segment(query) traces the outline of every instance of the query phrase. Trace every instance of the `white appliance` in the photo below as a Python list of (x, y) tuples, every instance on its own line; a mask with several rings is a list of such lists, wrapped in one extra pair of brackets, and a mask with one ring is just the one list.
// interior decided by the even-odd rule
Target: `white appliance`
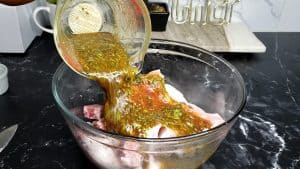
[(9, 6), (1, 4), (0, 5), (0, 53), (24, 53), (36, 36), (40, 36), (42, 32), (34, 23), (32, 17), (32, 13), (35, 8), (39, 5), (39, 1), (34, 1), (25, 5), (15, 6)]

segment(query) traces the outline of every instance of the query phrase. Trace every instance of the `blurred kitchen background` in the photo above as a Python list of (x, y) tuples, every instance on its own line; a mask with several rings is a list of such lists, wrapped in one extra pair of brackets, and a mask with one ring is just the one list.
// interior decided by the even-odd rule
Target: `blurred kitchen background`
[[(300, 32), (299, 12), (300, 0), (240, 0), (240, 2), (235, 5), (233, 15), (233, 22), (242, 21), (249, 27), (251, 31), (256, 32)], [(163, 2), (167, 3), (169, 0), (149, 0), (149, 2)], [(184, 0), (180, 2), (185, 2)]]
[[(230, 25), (221, 27), (203, 26), (196, 23), (193, 27), (187, 22), (182, 26), (177, 26), (177, 24), (169, 24), (166, 29), (159, 26), (158, 29), (166, 32), (153, 33), (153, 38), (162, 38), (170, 40), (180, 41), (198, 46), (213, 52), (246, 52), (261, 53), (266, 51), (266, 47), (252, 32), (300, 32), (300, 22), (297, 22), (299, 15), (297, 13), (300, 2), (299, 0), (210, 0), (214, 3), (226, 2), (229, 3), (238, 2), (233, 5), (233, 10)], [(48, 2), (53, 2), (53, 0), (38, 0), (17, 6), (8, 6), (0, 3), (0, 22), (3, 26), (0, 30), (0, 53), (24, 53), (36, 36), (40, 36), (43, 32), (52, 32), (49, 20), (49, 13), (45, 10), (41, 12), (37, 12), (36, 19), (39, 21), (34, 21), (33, 12), (40, 6), (49, 7)], [(207, 0), (179, 0), (179, 6), (182, 11), (182, 7), (192, 1), (194, 6), (199, 5), (199, 2), (204, 2)], [(149, 3), (155, 3), (160, 2), (168, 4), (170, 9), (171, 4), (178, 0), (148, 0)], [(154, 14), (154, 16), (154, 22), (163, 18)], [(37, 22), (43, 27), (50, 28), (50, 30), (39, 28)], [(169, 21), (172, 21), (172, 12), (170, 12)], [(164, 20), (152, 24), (161, 24)], [(20, 2), (22, 0), (13, 0)], [(176, 34), (173, 32), (182, 32)], [(50, 13), (54, 13), (52, 10)]]
[[(235, 5), (233, 15), (232, 22), (236, 22), (241, 21), (245, 23), (249, 27), (251, 31), (256, 32), (300, 32), (299, 12), (300, 2), (299, 0), (240, 0), (240, 2)], [(149, 2), (163, 2), (168, 3), (168, 0), (149, 0)], [(40, 5), (46, 5), (46, 0), (38, 0)], [(181, 2), (185, 2), (185, 0), (181, 0)]]

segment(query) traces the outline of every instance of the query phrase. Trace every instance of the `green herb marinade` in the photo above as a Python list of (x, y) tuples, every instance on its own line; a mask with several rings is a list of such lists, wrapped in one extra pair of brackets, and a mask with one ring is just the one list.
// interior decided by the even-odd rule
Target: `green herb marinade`
[(211, 122), (201, 118), (195, 114), (187, 104), (174, 101), (168, 94), (165, 88), (165, 79), (158, 73), (153, 73), (145, 75), (137, 74), (137, 70), (130, 65), (130, 61), (126, 51), (117, 38), (113, 35), (109, 33), (90, 33), (82, 34), (72, 35), (65, 44), (76, 57), (85, 74), (89, 75), (91, 79), (97, 80), (100, 86), (106, 90), (107, 94), (107, 99), (104, 110), (104, 117), (105, 123), (110, 131), (125, 135), (139, 137), (146, 137), (146, 131), (158, 124), (165, 126), (175, 131), (178, 136), (190, 135), (207, 129), (211, 127)]

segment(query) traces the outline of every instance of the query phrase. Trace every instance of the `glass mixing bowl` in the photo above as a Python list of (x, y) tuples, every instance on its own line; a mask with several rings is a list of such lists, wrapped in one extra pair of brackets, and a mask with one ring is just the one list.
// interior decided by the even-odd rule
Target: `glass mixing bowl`
[(73, 47), (66, 45), (66, 41), (70, 41), (70, 37), (75, 34), (95, 33), (102, 32), (110, 33), (116, 36), (126, 50), (132, 65), (141, 69), (143, 62), (151, 37), (151, 23), (149, 14), (147, 8), (142, 0), (59, 0), (57, 5), (55, 18), (54, 21), (54, 38), (57, 49), (60, 55), (65, 62), (67, 64), (75, 71), (79, 73), (82, 72), (82, 68), (76, 59)]
[(162, 40), (152, 40), (150, 47), (146, 56), (142, 72), (146, 73), (152, 70), (159, 69), (165, 76), (167, 83), (172, 85), (182, 92), (188, 101), (199, 106), (209, 113), (217, 113), (225, 119), (224, 123), (210, 130), (193, 135), (183, 137), (159, 139), (144, 139), (124, 136), (100, 130), (95, 128), (84, 120), (82, 113), (84, 105), (95, 104), (103, 104), (105, 100), (105, 91), (99, 87), (95, 81), (92, 81), (72, 71), (67, 65), (63, 64), (58, 68), (54, 76), (52, 84), (53, 95), (62, 114), (65, 118), (76, 140), (84, 152), (99, 168), (118, 169), (130, 168), (135, 169), (141, 168), (156, 169), (193, 169), (197, 168), (206, 161), (216, 150), (235, 122), (245, 103), (246, 94), (243, 80), (236, 68), (226, 61), (213, 54), (194, 46), (181, 43)]

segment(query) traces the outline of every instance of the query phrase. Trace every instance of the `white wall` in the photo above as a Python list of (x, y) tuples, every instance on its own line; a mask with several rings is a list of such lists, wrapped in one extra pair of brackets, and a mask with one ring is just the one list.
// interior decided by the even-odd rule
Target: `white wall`
[[(235, 6), (234, 13), (234, 20), (241, 20), (247, 24), (252, 31), (257, 32), (300, 32), (300, 0), (242, 0), (239, 4)], [(164, 2), (168, 2), (168, 0), (149, 0), (153, 2), (156, 1)], [(187, 0), (179, 0), (182, 1), (189, 1)], [(194, 1), (200, 1), (196, 0)]]

